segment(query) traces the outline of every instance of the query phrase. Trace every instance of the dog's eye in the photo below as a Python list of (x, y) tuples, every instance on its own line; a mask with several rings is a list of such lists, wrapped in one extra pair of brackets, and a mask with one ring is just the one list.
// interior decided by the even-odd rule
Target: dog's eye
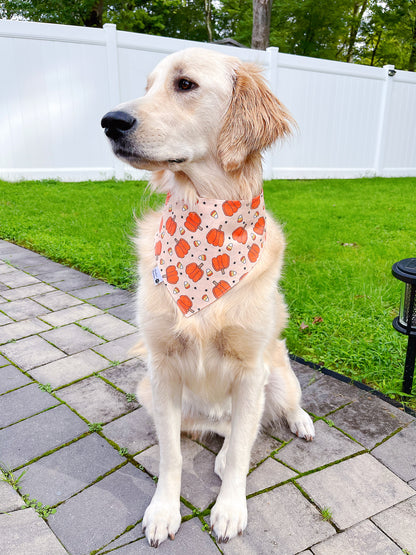
[(182, 78), (177, 81), (176, 85), (179, 91), (189, 91), (195, 89), (198, 85), (195, 83), (185, 78)]

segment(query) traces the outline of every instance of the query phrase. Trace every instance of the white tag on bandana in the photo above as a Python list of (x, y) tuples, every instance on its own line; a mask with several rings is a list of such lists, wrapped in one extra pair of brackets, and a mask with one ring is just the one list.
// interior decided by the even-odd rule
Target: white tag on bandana
[(160, 269), (159, 271), (159, 267), (156, 266), (152, 271), (152, 275), (154, 282), (155, 285), (159, 285), (159, 284), (163, 283), (163, 279)]
[(153, 271), (154, 281), (162, 278), (171, 295), (184, 315), (188, 317), (201, 310), (216, 300), (238, 283), (254, 267), (262, 252), (266, 236), (266, 215), (263, 193), (249, 201), (222, 200), (199, 198), (193, 206), (189, 206), (183, 201), (173, 201), (168, 194), (158, 231), (155, 237), (155, 254), (157, 265)]

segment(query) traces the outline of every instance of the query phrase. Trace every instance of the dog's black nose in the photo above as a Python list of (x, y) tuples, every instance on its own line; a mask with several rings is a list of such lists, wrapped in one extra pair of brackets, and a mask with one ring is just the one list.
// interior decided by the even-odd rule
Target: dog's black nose
[(106, 136), (114, 140), (119, 139), (124, 133), (132, 128), (136, 122), (136, 118), (126, 112), (120, 111), (113, 111), (108, 113), (101, 119), (101, 126), (104, 128)]

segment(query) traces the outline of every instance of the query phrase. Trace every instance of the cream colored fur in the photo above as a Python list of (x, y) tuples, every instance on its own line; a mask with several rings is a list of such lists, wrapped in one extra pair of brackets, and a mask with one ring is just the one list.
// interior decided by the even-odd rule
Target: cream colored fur
[[(245, 486), (252, 446), (261, 425), (270, 425), (279, 418), (286, 420), (294, 433), (310, 441), (315, 436), (311, 418), (300, 407), (301, 389), (291, 368), (284, 343), (279, 337), (288, 317), (283, 298), (277, 287), (283, 263), (284, 239), (280, 227), (268, 213), (266, 245), (255, 268), (233, 289), (200, 312), (187, 318), (182, 315), (164, 285), (154, 286), (151, 270), (155, 267), (154, 239), (160, 220), (159, 212), (149, 212), (138, 223), (137, 249), (139, 261), (138, 320), (143, 339), (140, 350), (147, 354), (148, 374), (138, 387), (139, 398), (154, 419), (160, 446), (160, 472), (156, 493), (144, 516), (143, 526), (150, 545), (157, 546), (169, 536), (173, 538), (181, 522), (179, 507), (181, 468), (180, 431), (212, 431), (224, 436), (224, 445), (216, 459), (215, 470), (222, 480), (221, 490), (211, 513), (211, 526), (220, 541), (227, 541), (244, 530), (247, 523), (246, 493)], [(261, 151), (290, 132), (292, 121), (286, 110), (270, 92), (256, 67), (206, 49), (190, 49), (166, 57), (149, 76), (146, 96), (116, 108), (135, 116), (138, 123), (126, 137), (112, 143), (115, 153), (136, 167), (153, 170), (152, 188), (187, 200), (191, 206), (197, 197), (247, 200), (259, 194), (262, 188)], [(196, 85), (185, 91), (181, 89), (181, 78)]]

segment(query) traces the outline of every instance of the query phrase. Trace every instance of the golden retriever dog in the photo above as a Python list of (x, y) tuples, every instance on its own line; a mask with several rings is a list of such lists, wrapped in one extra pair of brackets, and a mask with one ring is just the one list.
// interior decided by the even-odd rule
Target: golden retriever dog
[(281, 272), (284, 243), (282, 230), (263, 206), (261, 151), (289, 133), (293, 122), (287, 111), (265, 84), (258, 67), (209, 49), (192, 48), (170, 55), (161, 61), (149, 76), (145, 96), (121, 105), (104, 116), (101, 123), (116, 155), (134, 167), (153, 171), (151, 185), (156, 192), (168, 193), (166, 205), (160, 211), (147, 213), (138, 224), (137, 244), (139, 265), (138, 320), (147, 356), (148, 372), (138, 388), (139, 399), (153, 417), (160, 446), (160, 469), (156, 492), (143, 518), (143, 529), (150, 545), (156, 547), (169, 537), (173, 539), (181, 523), (180, 500), (182, 459), (180, 445), (181, 432), (215, 432), (225, 438), (215, 462), (215, 472), (223, 481), (210, 517), (211, 528), (222, 543), (243, 532), (247, 525), (246, 482), (252, 446), (261, 427), (270, 425), (279, 419), (285, 420), (294, 434), (307, 440), (314, 439), (314, 427), (310, 417), (300, 406), (301, 390), (291, 367), (284, 342), (279, 338), (287, 319), (287, 311), (277, 284)]

